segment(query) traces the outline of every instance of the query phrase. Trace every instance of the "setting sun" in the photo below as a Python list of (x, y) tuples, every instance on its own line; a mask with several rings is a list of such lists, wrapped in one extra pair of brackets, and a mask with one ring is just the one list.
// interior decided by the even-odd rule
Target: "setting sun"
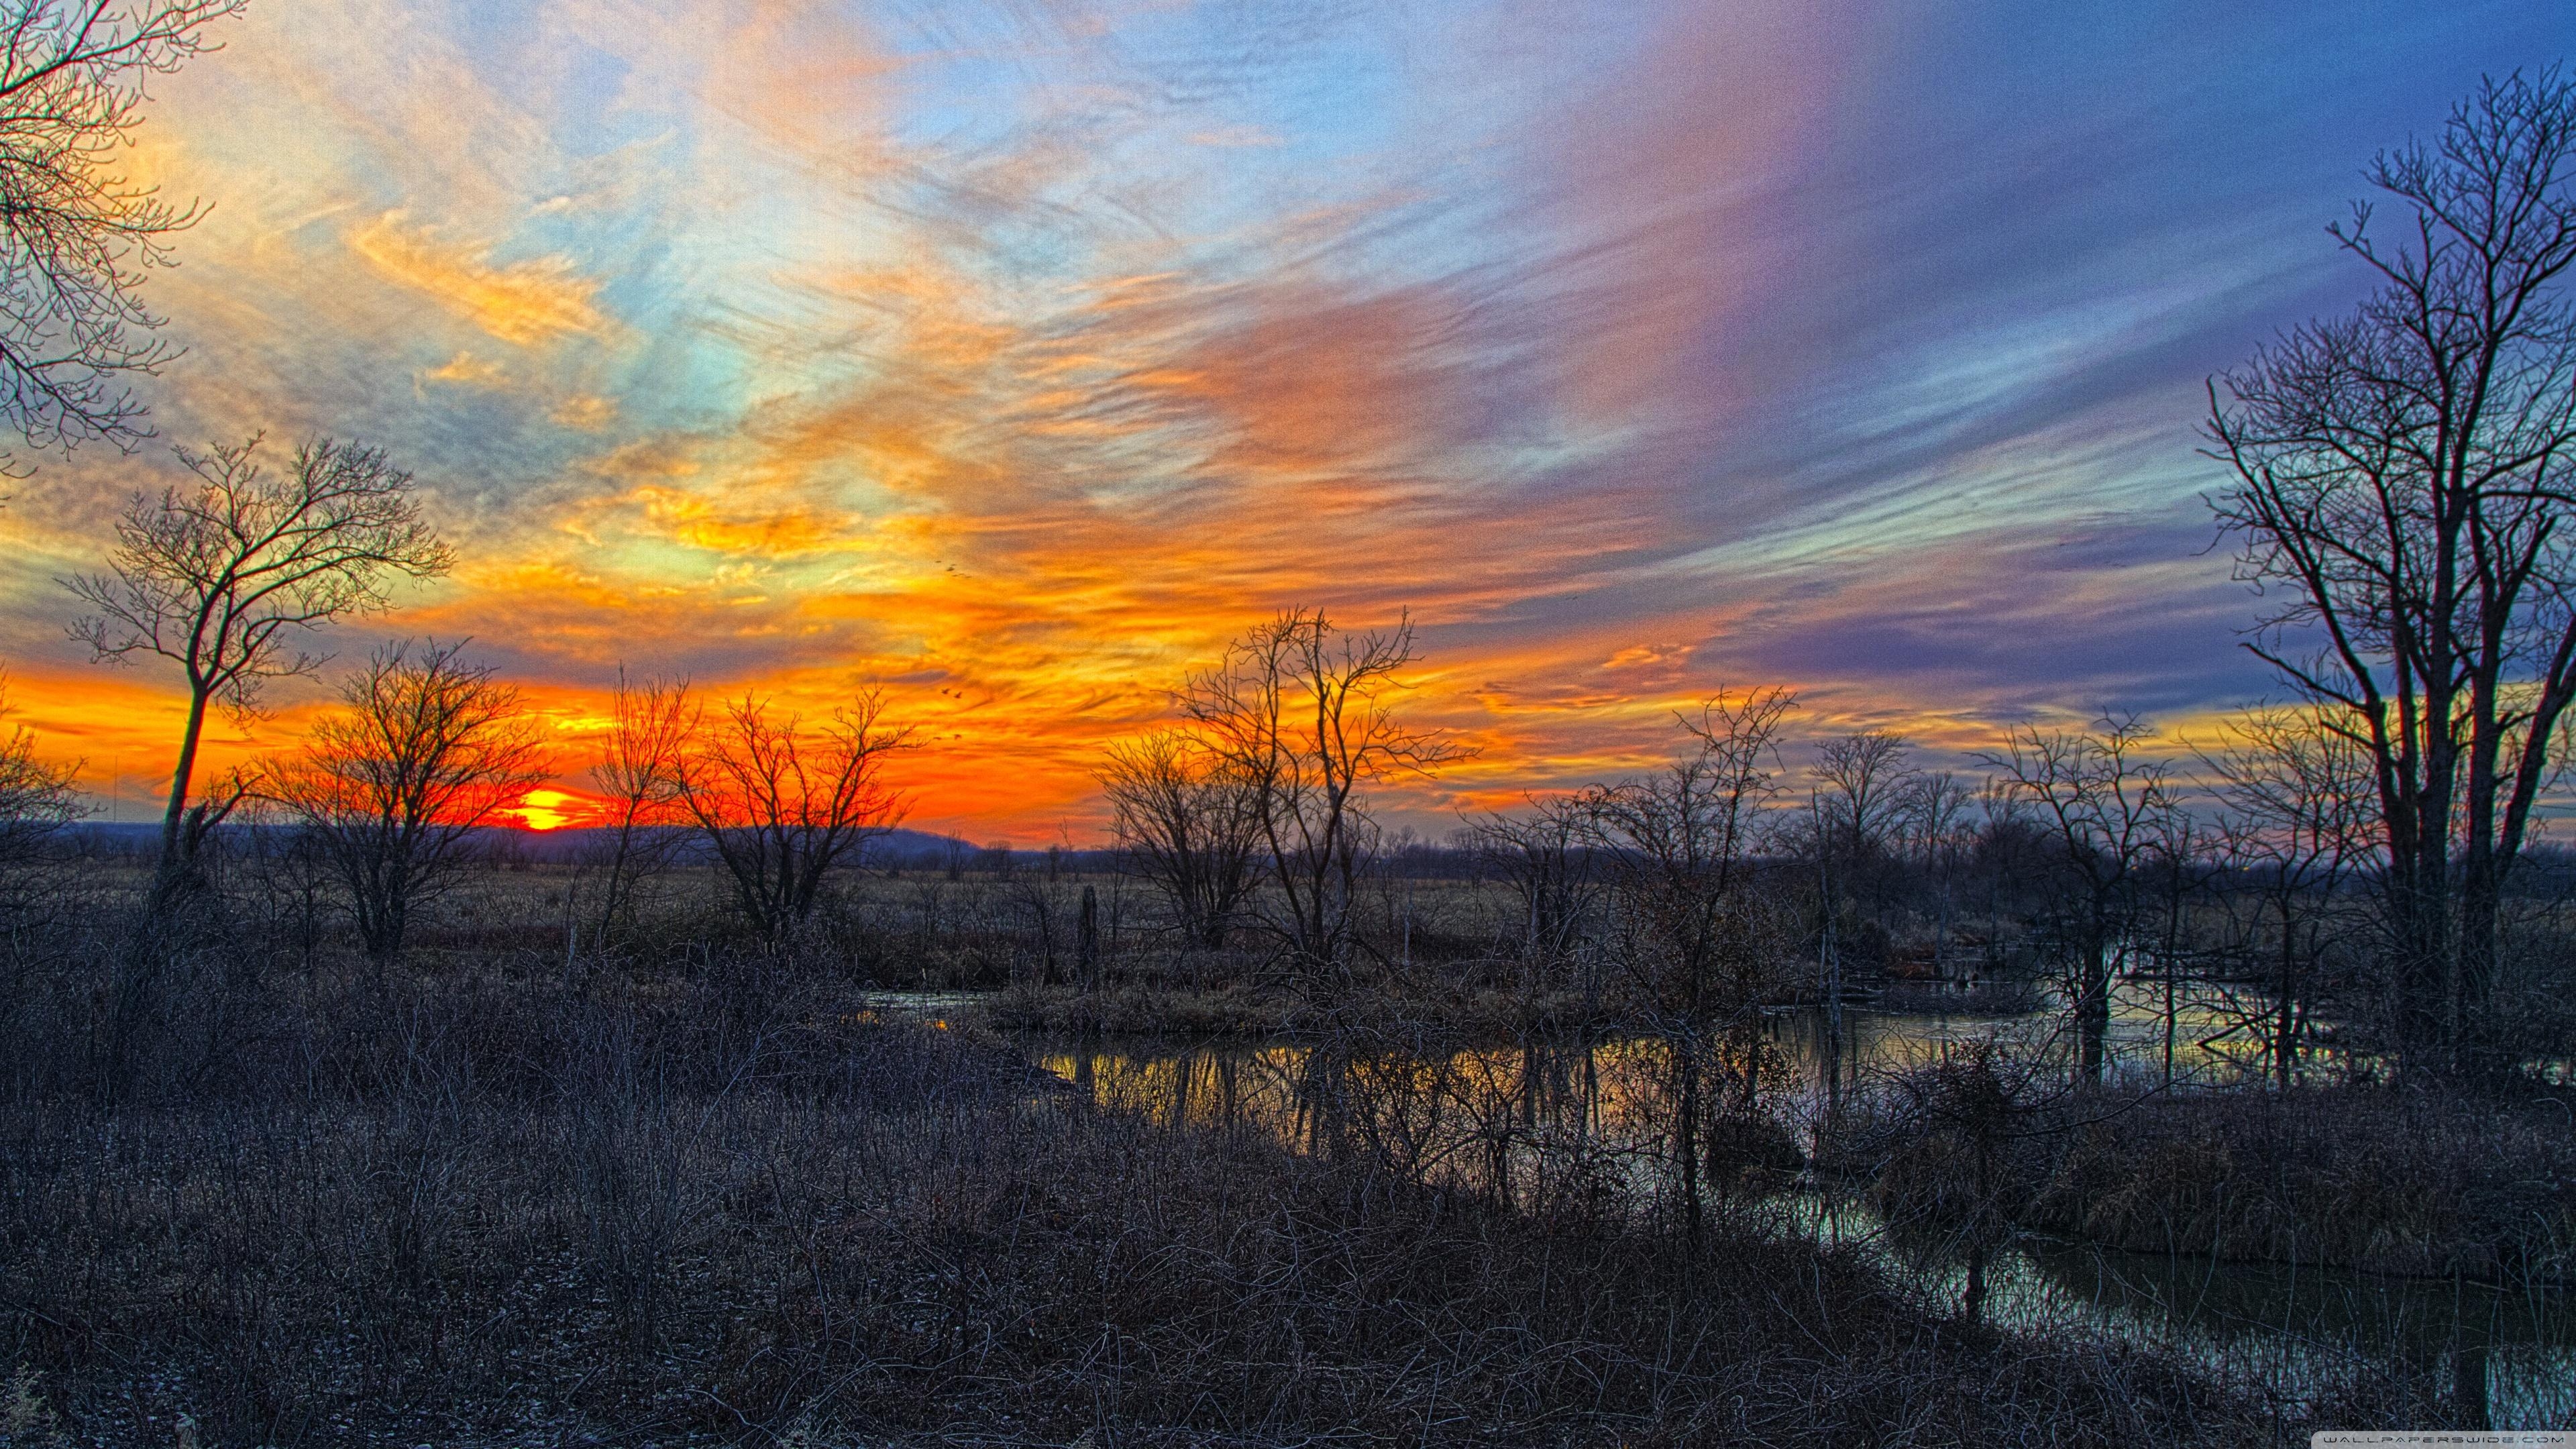
[(584, 798), (554, 789), (538, 789), (529, 792), (511, 814), (522, 825), (531, 831), (544, 832), (583, 822), (591, 815), (591, 803)]
[(0, 0), (0, 1343), (0, 1444), (1483, 1449), (2576, 1443), (2576, 103), (2570, 0), (1941, 0)]

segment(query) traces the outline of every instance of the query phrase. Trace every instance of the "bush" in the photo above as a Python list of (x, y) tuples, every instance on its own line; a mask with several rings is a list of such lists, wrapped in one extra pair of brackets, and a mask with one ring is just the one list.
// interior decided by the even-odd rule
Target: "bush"
[(19, 1091), (0, 1107), (0, 1345), (77, 1442), (166, 1442), (184, 1412), (209, 1444), (506, 1443), (582, 1436), (1070, 1441), (1091, 1430), (1131, 1443), (1248, 1442), (1319, 1436), (1424, 1442), (2247, 1443), (2271, 1432), (2268, 1412), (2109, 1344), (2028, 1345), (1928, 1323), (1856, 1262), (1798, 1242), (1716, 1234), (1697, 1259), (1635, 1208), (1606, 1159), (1549, 1177), (1518, 1213), (1388, 1173), (1364, 1158), (1309, 1160), (1253, 1133), (1161, 1130), (1070, 1098), (997, 1041), (879, 1018), (810, 980), (716, 973), (604, 999), (567, 993), (554, 973), (398, 981), (383, 992), (326, 974), (274, 998), (275, 1030), (205, 1091), (103, 1114), (83, 1098)]

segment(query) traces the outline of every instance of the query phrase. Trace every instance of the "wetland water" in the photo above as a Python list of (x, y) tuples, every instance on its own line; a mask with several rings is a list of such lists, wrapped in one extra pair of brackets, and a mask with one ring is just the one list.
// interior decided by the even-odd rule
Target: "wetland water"
[[(2576, 1419), (2576, 1313), (2565, 1291), (2526, 1295), (2479, 1284), (2204, 1257), (2115, 1252), (2027, 1236), (1986, 1267), (1986, 1317), (2009, 1330), (2035, 1334), (2084, 1330), (2179, 1354), (2226, 1376), (2293, 1397), (2321, 1374), (2359, 1365), (2466, 1386), (2482, 1381), (2496, 1427), (2559, 1428)], [(1666, 1077), (1651, 1042), (1619, 1041), (1416, 1053), (1392, 1046), (1360, 1055), (1350, 1072), (1349, 1114), (1362, 1123), (1371, 1149), (1424, 1180), (1509, 1196), (1530, 1192), (1549, 1154), (1588, 1153), (1630, 1191), (1653, 1193)], [(1027, 1036), (1021, 1042), (1031, 1059), (1101, 1105), (1167, 1125), (1250, 1128), (1305, 1150), (1315, 1141), (1308, 1049), (1292, 1043)], [(1992, 1033), (2045, 1033), (2051, 1018), (1891, 1012), (1845, 1007), (1837, 1031), (1820, 1008), (1779, 1013), (1769, 1024), (1779, 1072), (1772, 1111), (1792, 1137), (1807, 1138), (1827, 1101), (1937, 1054), (1942, 1044)], [(1804, 1177), (1792, 1186), (1726, 1202), (1721, 1210), (1770, 1230), (1849, 1244), (1870, 1255), (1936, 1312), (1956, 1308), (1966, 1283), (1963, 1264), (1898, 1248), (1867, 1208)], [(2165, 1022), (2142, 993), (2124, 1002), (2113, 1023), (2114, 1062), (2133, 1079), (2158, 1080), (2164, 1067)], [(2248, 1068), (2228, 1047), (2219, 1013), (2195, 1009), (2177, 1032), (2176, 1067), (2185, 1080), (2229, 1081)], [(964, 1004), (942, 996), (919, 1004), (941, 1016)]]

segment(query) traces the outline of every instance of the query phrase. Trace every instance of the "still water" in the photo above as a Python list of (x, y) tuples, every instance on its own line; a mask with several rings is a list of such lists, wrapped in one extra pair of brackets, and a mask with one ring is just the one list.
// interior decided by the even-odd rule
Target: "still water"
[[(2294, 1398), (2322, 1375), (2352, 1369), (2423, 1376), (2447, 1386), (2482, 1382), (2497, 1428), (2565, 1427), (2576, 1420), (2576, 1314), (2563, 1291), (2527, 1295), (2475, 1284), (2183, 1256), (2127, 1254), (2026, 1236), (1986, 1267), (1986, 1317), (2031, 1335), (2084, 1330), (2180, 1354), (2225, 1377)], [(1551, 1155), (1585, 1151), (1620, 1175), (1624, 1190), (1650, 1195), (1661, 1178), (1652, 1166), (1666, 1077), (1652, 1043), (1618, 1041), (1425, 1053), (1396, 1046), (1362, 1054), (1349, 1068), (1347, 1110), (1376, 1154), (1423, 1179), (1511, 1198), (1534, 1190)], [(1250, 1128), (1305, 1150), (1316, 1142), (1308, 1050), (1292, 1043), (1027, 1037), (1031, 1058), (1102, 1106), (1167, 1125)], [(1809, 1138), (1827, 1105), (1887, 1074), (1935, 1057), (1944, 1044), (1999, 1032), (2029, 1042), (2049, 1031), (2049, 1018), (1807, 1009), (1775, 1016), (1766, 1037), (1777, 1074), (1771, 1108), (1787, 1134)], [(1935, 1311), (1956, 1309), (1966, 1282), (1960, 1262), (1897, 1247), (1866, 1208), (1810, 1179), (1720, 1207), (1756, 1227), (1856, 1245)], [(2260, 1068), (2232, 1034), (2224, 1007), (2189, 1003), (2173, 1033), (2177, 1084), (2226, 1082)], [(2135, 1082), (2163, 1080), (2168, 1034), (2159, 998), (2123, 1000), (2111, 1029), (2114, 1071)]]

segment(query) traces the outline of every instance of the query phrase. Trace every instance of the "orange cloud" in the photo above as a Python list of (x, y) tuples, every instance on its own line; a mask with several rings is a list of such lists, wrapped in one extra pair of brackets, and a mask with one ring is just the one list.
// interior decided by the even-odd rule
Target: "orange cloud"
[(593, 302), (600, 283), (579, 274), (567, 258), (547, 257), (500, 266), (490, 263), (488, 248), (442, 242), (431, 228), (407, 225), (398, 209), (348, 234), (348, 245), (387, 278), (420, 290), (498, 339), (526, 347), (567, 335), (601, 335), (609, 324)]
[(499, 364), (476, 357), (469, 352), (459, 351), (449, 361), (434, 368), (425, 369), (415, 374), (416, 381), (441, 383), (474, 388), (498, 388), (507, 382), (507, 372)]
[[(568, 771), (528, 818), (580, 819), (580, 741), (596, 728), (613, 666), (692, 677), (711, 693), (757, 688), (813, 712), (877, 686), (923, 741), (900, 765), (925, 825), (1028, 839), (1095, 830), (1101, 746), (1169, 717), (1168, 687), (1274, 608), (1319, 603), (1353, 626), (1416, 611), (1425, 658), (1404, 708), (1484, 751), (1437, 783), (1403, 791), (1418, 820), (1644, 766), (1673, 744), (1672, 713), (1721, 683), (1807, 684), (1819, 725), (1893, 724), (1963, 749), (1992, 731), (1973, 698), (1934, 714), (1807, 642), (1840, 627), (1846, 653), (1871, 647), (1866, 622), (1960, 592), (1974, 570), (1935, 560), (1919, 523), (1857, 522), (1844, 497), (1818, 489), (1797, 535), (1721, 488), (1796, 492), (1721, 419), (1769, 385), (1757, 332), (1789, 247), (1765, 189), (1845, 113), (1843, 29), (1783, 0), (1639, 13), (1628, 64), (1607, 31), (1546, 107), (1479, 129), (1484, 91), (1430, 97), (1456, 122), (1330, 153), (1342, 131), (1264, 105), (1260, 69), (1296, 36), (1222, 37), (1223, 57), (1167, 55), (1159, 9), (1024, 7), (982, 21), (854, 14), (829, 0), (558, 0), (474, 10), (362, 0), (344, 7), (263, 7), (235, 49), (173, 77), (171, 185), (221, 201), (162, 288), (196, 360), (155, 407), (174, 438), (312, 426), (361, 431), (419, 469), (468, 559), (425, 604), (340, 631), (344, 655), (378, 634), (472, 635), (565, 734)], [(60, 556), (0, 570), (25, 608), (11, 651), (61, 646), (48, 574), (88, 561), (107, 519), (68, 479), (114, 503), (129, 476), (87, 461), (40, 479), (0, 521)], [(38, 671), (29, 717), (75, 752), (163, 750), (176, 725), (164, 679)], [(1453, 20), (1500, 44), (1560, 17), (1510, 7)], [(2067, 607), (2102, 612), (2135, 577), (2101, 573), (2052, 586)], [(292, 737), (294, 714), (218, 743), (231, 756)], [(1866, 565), (1826, 555), (1866, 530), (1900, 546)], [(1409, 77), (1491, 53), (1419, 44)], [(2003, 456), (1959, 465), (2031, 488)], [(1990, 529), (1992, 516), (1950, 509), (1953, 530)]]

